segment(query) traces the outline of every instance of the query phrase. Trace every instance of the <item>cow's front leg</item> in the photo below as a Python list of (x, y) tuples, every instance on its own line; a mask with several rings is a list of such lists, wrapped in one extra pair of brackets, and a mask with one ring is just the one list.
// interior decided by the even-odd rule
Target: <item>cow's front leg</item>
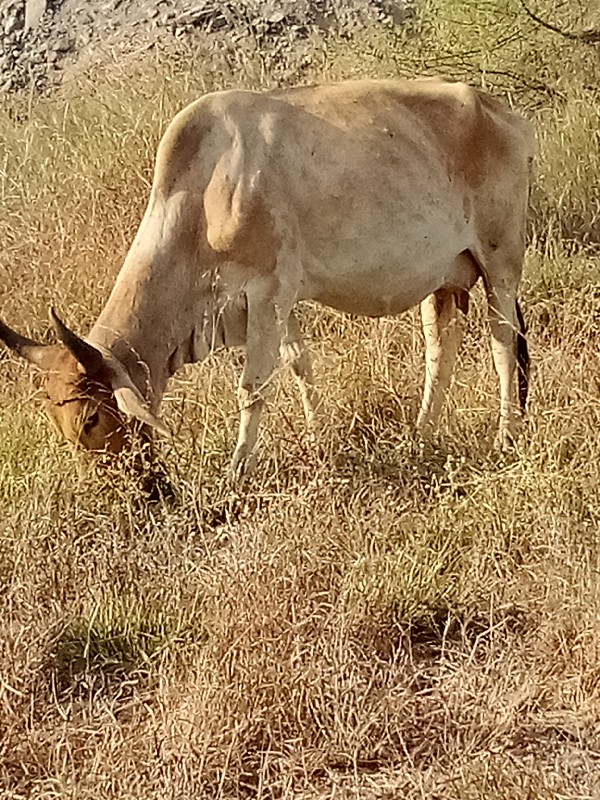
[(240, 422), (238, 438), (231, 465), (231, 477), (237, 483), (251, 467), (253, 450), (256, 443), (261, 414), (265, 401), (266, 393), (278, 359), (283, 328), (290, 308), (282, 308), (282, 304), (277, 301), (277, 297), (265, 287), (253, 288), (247, 291), (247, 308), (246, 359), (238, 390), (238, 396), (240, 412)]

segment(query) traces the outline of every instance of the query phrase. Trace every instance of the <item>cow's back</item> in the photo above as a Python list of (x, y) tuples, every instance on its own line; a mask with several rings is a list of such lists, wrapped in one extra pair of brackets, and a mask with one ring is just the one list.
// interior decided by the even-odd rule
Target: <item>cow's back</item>
[[(285, 156), (284, 144), (303, 142), (308, 153), (311, 128), (320, 138), (326, 128), (337, 136), (338, 145), (344, 144), (344, 134), (351, 140), (382, 145), (388, 137), (390, 154), (412, 143), (423, 151), (432, 143), (447, 157), (449, 169), (475, 185), (485, 179), (485, 164), (500, 165), (506, 157), (522, 162), (533, 155), (533, 136), (528, 123), (490, 95), (462, 83), (431, 78), (411, 80), (360, 80), (264, 92), (233, 90), (211, 93), (194, 102), (175, 117), (164, 136), (158, 153), (157, 168), (169, 166), (170, 177), (182, 177), (197, 156), (210, 167), (211, 156), (217, 160), (228, 145), (243, 144), (245, 157), (251, 162), (253, 157), (266, 156), (272, 169), (277, 167), (277, 156)], [(168, 191), (170, 187), (166, 175), (161, 174), (161, 182)], [(394, 139), (400, 144), (394, 149)]]
[[(444, 262), (465, 250), (483, 254), (505, 237), (514, 236), (515, 250), (522, 246), (531, 140), (527, 123), (496, 100), (462, 83), (429, 80), (365, 80), (262, 93), (234, 90), (205, 96), (179, 114), (166, 133), (158, 153), (155, 187), (163, 196), (184, 191), (202, 207), (201, 251), (224, 265), (233, 265), (243, 281), (242, 267), (252, 272), (275, 270), (282, 252), (291, 253), (303, 270), (304, 295), (352, 312), (376, 314), (404, 310), (435, 289)], [(371, 297), (372, 275), (379, 276)]]

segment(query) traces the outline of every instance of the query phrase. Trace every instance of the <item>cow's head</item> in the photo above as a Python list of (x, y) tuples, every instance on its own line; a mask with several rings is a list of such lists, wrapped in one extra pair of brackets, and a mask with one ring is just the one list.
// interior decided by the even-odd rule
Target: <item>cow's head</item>
[(123, 449), (129, 433), (128, 419), (133, 417), (167, 434), (165, 427), (151, 411), (121, 364), (82, 339), (68, 329), (52, 309), (50, 315), (60, 340), (59, 344), (45, 345), (20, 335), (0, 321), (0, 339), (10, 348), (39, 369), (36, 381), (46, 414), (66, 440), (87, 450), (117, 453)]

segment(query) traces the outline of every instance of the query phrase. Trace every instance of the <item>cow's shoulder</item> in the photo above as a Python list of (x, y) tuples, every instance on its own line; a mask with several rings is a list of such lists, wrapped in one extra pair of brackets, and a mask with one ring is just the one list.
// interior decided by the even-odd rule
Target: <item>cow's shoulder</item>
[(276, 168), (269, 155), (272, 139), (270, 128), (273, 117), (277, 115), (278, 105), (264, 93), (233, 90), (207, 96), (191, 109), (192, 117), (212, 118), (212, 136), (205, 143), (202, 153), (203, 166), (209, 168), (208, 172), (198, 178), (202, 189), (202, 201), (206, 225), (205, 232), (207, 243), (216, 257), (262, 272), (274, 270), (284, 233), (277, 224), (277, 211), (271, 189)]

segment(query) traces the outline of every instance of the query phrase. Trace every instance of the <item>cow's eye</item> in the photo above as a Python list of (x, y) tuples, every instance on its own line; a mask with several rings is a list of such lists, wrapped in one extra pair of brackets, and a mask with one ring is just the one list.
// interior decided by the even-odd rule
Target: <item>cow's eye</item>
[(85, 422), (83, 426), (83, 430), (86, 435), (89, 435), (93, 428), (98, 424), (99, 420), (99, 414), (97, 410), (96, 410), (86, 418)]

